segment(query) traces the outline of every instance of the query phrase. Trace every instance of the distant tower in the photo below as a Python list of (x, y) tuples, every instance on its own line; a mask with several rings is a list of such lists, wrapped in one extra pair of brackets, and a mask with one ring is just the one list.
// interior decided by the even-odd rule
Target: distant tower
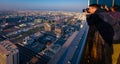
[(19, 53), (18, 49), (14, 44), (7, 40), (5, 41), (0, 42), (0, 64), (19, 64)]
[(50, 27), (49, 23), (45, 23), (44, 25), (45, 31), (51, 31), (51, 25)]

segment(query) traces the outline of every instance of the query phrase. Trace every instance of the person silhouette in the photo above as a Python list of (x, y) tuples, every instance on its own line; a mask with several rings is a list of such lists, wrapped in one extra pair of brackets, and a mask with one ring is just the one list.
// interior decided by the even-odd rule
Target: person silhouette
[(90, 14), (87, 18), (87, 22), (90, 27), (93, 26), (95, 26), (102, 37), (105, 42), (104, 49), (104, 54), (105, 58), (103, 59), (105, 59), (105, 63), (103, 64), (112, 64), (112, 58), (113, 50), (112, 46), (113, 42), (114, 31), (112, 26), (108, 23), (104, 21), (104, 19), (100, 17), (100, 14), (104, 12), (105, 12), (105, 11), (99, 8), (97, 4), (93, 4), (89, 5), (89, 10), (88, 10)]

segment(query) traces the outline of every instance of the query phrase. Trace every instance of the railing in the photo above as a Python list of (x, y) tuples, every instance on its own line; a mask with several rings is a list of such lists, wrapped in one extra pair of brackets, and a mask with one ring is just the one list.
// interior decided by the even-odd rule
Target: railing
[[(112, 54), (111, 56), (110, 51), (108, 52), (109, 54), (108, 56), (111, 57), (106, 59), (105, 52), (106, 54), (105, 50), (106, 51), (105, 47), (105, 43), (101, 36), (97, 30), (95, 26), (94, 28), (94, 26), (89, 28), (86, 22), (82, 24), (84, 25), (83, 27), (78, 33), (76, 37), (74, 38), (72, 42), (66, 50), (60, 55), (58, 54), (60, 53), (56, 54), (60, 56), (59, 57), (58, 59), (58, 56), (57, 56), (53, 58), (51, 58), (53, 59), (49, 61), (48, 64), (105, 64), (106, 62), (107, 61), (111, 59), (112, 59)], [(112, 64), (112, 62), (109, 62), (109, 64)]]
[(86, 40), (86, 44), (83, 56), (81, 60), (81, 64), (104, 64), (105, 62), (104, 50), (105, 46), (104, 48), (105, 43), (101, 36), (97, 30), (96, 27), (92, 26), (94, 27), (90, 27), (89, 30), (89, 32)]
[(112, 64), (112, 60), (113, 50), (113, 46), (110, 46), (107, 44), (105, 42), (102, 38), (102, 37), (98, 31), (95, 26), (93, 26), (89, 28), (89, 30), (88, 35), (86, 40), (86, 44), (83, 56), (81, 60), (81, 64)]

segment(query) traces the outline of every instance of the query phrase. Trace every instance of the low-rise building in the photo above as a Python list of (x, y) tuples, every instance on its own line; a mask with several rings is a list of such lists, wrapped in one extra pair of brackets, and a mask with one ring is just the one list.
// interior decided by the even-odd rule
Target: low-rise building
[(0, 42), (0, 64), (19, 64), (19, 52), (17, 47), (11, 42), (7, 40)]

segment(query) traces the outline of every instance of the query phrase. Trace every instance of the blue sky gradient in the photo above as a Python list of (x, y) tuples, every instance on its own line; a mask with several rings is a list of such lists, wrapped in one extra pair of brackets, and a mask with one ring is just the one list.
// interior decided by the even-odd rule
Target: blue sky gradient
[(57, 9), (60, 10), (58, 9), (71, 10), (79, 10), (87, 7), (87, 0), (0, 0), (0, 9)]

